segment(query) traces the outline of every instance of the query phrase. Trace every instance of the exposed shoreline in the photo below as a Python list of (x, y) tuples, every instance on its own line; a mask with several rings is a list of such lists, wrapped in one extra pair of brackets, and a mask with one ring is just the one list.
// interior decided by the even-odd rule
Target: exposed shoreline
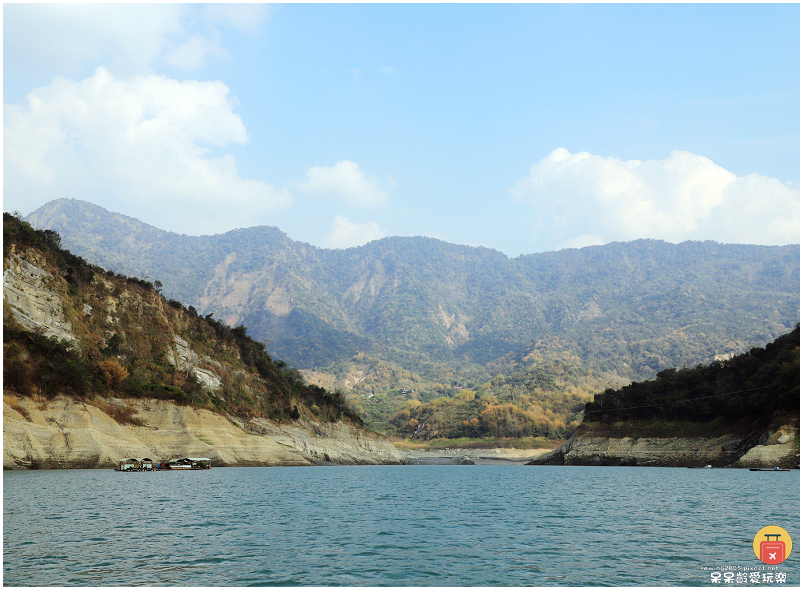
[[(213, 466), (267, 466), (404, 464), (415, 465), (614, 465), (631, 466), (797, 468), (800, 463), (800, 445), (796, 444), (798, 425), (793, 417), (775, 423), (763, 431), (713, 436), (669, 437), (642, 437), (614, 436), (591, 425), (583, 425), (571, 438), (555, 450), (544, 448), (531, 449), (450, 447), (433, 449), (398, 449), (381, 436), (344, 423), (321, 423), (304, 420), (283, 424), (257, 418), (244, 422), (205, 410), (196, 409), (161, 400), (103, 398), (95, 403), (62, 397), (44, 401), (6, 396), (4, 403), (4, 469), (108, 468), (124, 457), (147, 457), (165, 459), (196, 456), (211, 457)], [(134, 408), (140, 425), (120, 424), (104, 411), (117, 405)]]
[(688, 467), (777, 468), (800, 469), (800, 447), (796, 444), (797, 424), (793, 418), (787, 418), (765, 428), (737, 434), (731, 433), (706, 436), (675, 437), (637, 436), (611, 436), (596, 424), (584, 424), (560, 447), (532, 459), (529, 465), (635, 466)]
[(203, 409), (197, 409), (162, 400), (105, 398), (97, 405), (111, 407), (115, 405), (134, 408), (140, 425), (120, 424), (100, 407), (84, 401), (59, 396), (51, 400), (37, 402), (29, 398), (3, 399), (3, 470), (18, 469), (109, 468), (125, 457), (147, 457), (160, 460), (187, 457), (209, 457), (213, 466), (270, 466), (403, 464), (404, 458), (385, 438), (344, 422), (324, 423), (301, 419), (290, 423), (278, 423), (263, 419), (254, 419), (244, 422)]
[(424, 450), (399, 450), (410, 465), (449, 465), (470, 464), (462, 462), (465, 458), (476, 465), (522, 465), (546, 453), (551, 452), (551, 449), (529, 449), (495, 448), (480, 449), (470, 448), (446, 448), (448, 449)]

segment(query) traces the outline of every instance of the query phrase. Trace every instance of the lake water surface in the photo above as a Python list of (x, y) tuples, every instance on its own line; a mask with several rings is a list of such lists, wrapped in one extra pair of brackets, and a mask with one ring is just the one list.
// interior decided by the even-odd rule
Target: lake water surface
[[(753, 536), (766, 525), (783, 526), (800, 544), (800, 472), (761, 473), (744, 470), (599, 467), (458, 466), (453, 465), (284, 468), (222, 468), (192, 472), (118, 473), (108, 470), (18, 471), (3, 473), (3, 585), (43, 586), (168, 585), (207, 586), (317, 585), (328, 586), (487, 586), (712, 585), (711, 571), (767, 569), (754, 557)], [(772, 571), (785, 574), (786, 583), (757, 585), (800, 586), (799, 544), (788, 560)], [(741, 579), (720, 586), (756, 586)]]

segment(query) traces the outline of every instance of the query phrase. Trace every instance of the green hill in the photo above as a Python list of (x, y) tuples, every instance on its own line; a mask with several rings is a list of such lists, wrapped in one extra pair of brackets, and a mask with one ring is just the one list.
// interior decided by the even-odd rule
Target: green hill
[(654, 379), (600, 392), (586, 405), (583, 421), (561, 446), (532, 460), (529, 465), (595, 465), (715, 467), (734, 467), (755, 469), (800, 468), (800, 439), (797, 435), (800, 424), (800, 323), (794, 330), (762, 348), (756, 347), (741, 355), (693, 368), (663, 370)]
[(710, 429), (719, 428), (728, 429), (741, 423), (748, 429), (764, 428), (783, 415), (800, 415), (800, 323), (794, 330), (762, 348), (757, 347), (730, 359), (692, 368), (663, 370), (653, 380), (631, 384), (616, 390), (609, 389), (595, 396), (593, 401), (586, 404), (584, 423), (589, 424), (632, 424), (652, 431), (658, 429), (658, 424), (685, 423), (700, 423)]

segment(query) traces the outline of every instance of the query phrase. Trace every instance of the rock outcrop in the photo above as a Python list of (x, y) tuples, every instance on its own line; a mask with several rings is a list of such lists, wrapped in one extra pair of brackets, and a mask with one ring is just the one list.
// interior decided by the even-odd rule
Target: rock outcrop
[(795, 443), (796, 428), (788, 423), (760, 432), (703, 437), (640, 437), (610, 436), (599, 433), (591, 427), (581, 427), (559, 448), (532, 460), (526, 465), (580, 465), (637, 466), (702, 467), (708, 465), (715, 467), (800, 467), (800, 449)]
[(800, 467), (800, 449), (797, 444), (797, 428), (792, 425), (785, 424), (771, 432), (767, 432), (759, 443), (751, 448), (731, 466), (736, 467), (758, 468), (781, 467), (787, 468), (794, 467)]
[(201, 362), (220, 369), (219, 363), (206, 356), (202, 357), (196, 353), (184, 339), (176, 335), (173, 339), (175, 351), (169, 348), (165, 357), (170, 364), (183, 371), (191, 372), (203, 387), (210, 391), (217, 392), (222, 386), (222, 381), (213, 371), (200, 368)]
[(19, 255), (11, 254), (6, 261), (7, 265), (3, 274), (3, 298), (10, 306), (13, 316), (21, 325), (30, 330), (40, 330), (47, 336), (53, 336), (63, 340), (71, 341), (75, 339), (71, 324), (66, 318), (61, 297), (53, 287), (55, 279), (51, 273), (44, 269), (23, 259)]
[[(334, 464), (400, 464), (405, 462), (399, 452), (384, 438), (343, 422), (321, 423), (305, 420), (285, 424), (259, 419), (243, 422), (207, 410), (178, 405), (164, 400), (123, 400), (107, 398), (84, 402), (64, 397), (41, 403), (29, 398), (12, 398), (4, 398), (3, 469), (58, 468), (109, 468), (125, 457), (147, 457), (157, 460), (194, 456), (210, 457), (214, 466), (292, 466)], [(109, 408), (126, 406), (135, 409), (134, 419), (142, 425), (120, 424), (107, 413)]]

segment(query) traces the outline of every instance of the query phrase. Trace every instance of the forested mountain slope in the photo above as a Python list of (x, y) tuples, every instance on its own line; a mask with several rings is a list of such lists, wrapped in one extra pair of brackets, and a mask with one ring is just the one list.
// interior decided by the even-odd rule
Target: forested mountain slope
[(699, 423), (713, 423), (714, 427), (730, 427), (737, 424), (765, 428), (769, 423), (782, 415), (800, 414), (800, 323), (794, 330), (762, 348), (756, 347), (730, 359), (692, 368), (668, 369), (660, 372), (653, 380), (632, 383), (617, 390), (610, 389), (594, 396), (594, 400), (585, 406), (585, 423), (661, 423), (673, 421), (687, 421)]
[(592, 402), (586, 404), (583, 422), (568, 441), (554, 452), (534, 460), (534, 464), (706, 465), (748, 467), (800, 467), (800, 438), (797, 433), (800, 422), (800, 323), (794, 330), (762, 348), (757, 347), (730, 359), (692, 368), (663, 370), (655, 379), (596, 394)]
[[(557, 360), (591, 376), (583, 393), (651, 377), (663, 369), (713, 361), (716, 357), (763, 345), (792, 328), (800, 318), (800, 246), (772, 247), (696, 242), (676, 244), (647, 240), (509, 258), (494, 250), (455, 245), (429, 238), (387, 238), (345, 250), (327, 250), (293, 241), (274, 227), (252, 227), (214, 236), (193, 237), (166, 232), (85, 202), (58, 199), (27, 217), (35, 227), (58, 230), (66, 246), (98, 265), (163, 282), (164, 293), (230, 325), (244, 324), (256, 339), (268, 339), (270, 351), (303, 371), (313, 382), (357, 394), (367, 415), (380, 414), (384, 422), (411, 397), (426, 402), (442, 395), (452, 397), (460, 387), (489, 390), (499, 374), (535, 387), (524, 375), (533, 371), (546, 371)], [(377, 413), (375, 403), (386, 407)]]
[[(190, 402), (200, 407), (217, 408), (241, 417), (257, 415), (281, 420), (299, 417), (298, 408), (315, 406), (326, 420), (336, 420), (349, 411), (341, 399), (318, 387), (305, 384), (297, 371), (270, 357), (259, 343), (248, 336), (245, 326), (232, 328), (160, 295), (160, 284), (108, 272), (61, 248), (58, 234), (50, 230), (38, 231), (8, 214), (4, 214), (4, 344), (4, 386), (22, 394), (39, 394), (46, 397), (61, 393), (84, 395), (96, 392), (117, 392), (133, 397), (154, 397)], [(60, 316), (61, 333), (54, 334), (47, 321), (37, 325), (36, 313), (26, 313), (27, 307), (40, 305), (22, 291), (32, 288), (24, 278), (26, 274), (39, 278), (35, 283), (54, 305), (43, 313), (43, 318)]]
[(207, 410), (230, 419), (233, 432), (250, 428), (253, 432), (303, 420), (319, 425), (342, 424), (352, 432), (364, 431), (361, 420), (346, 403), (343, 395), (306, 383), (298, 371), (271, 357), (261, 344), (249, 337), (245, 326), (231, 327), (161, 295), (159, 282), (123, 276), (96, 266), (62, 248), (60, 236), (52, 230), (37, 230), (9, 214), (4, 214), (3, 386), (5, 407), (11, 412), (4, 424), (16, 423), (14, 435), (4, 429), (4, 447), (14, 447), (22, 454), (47, 455), (47, 438), (33, 445), (37, 435), (50, 436), (47, 423), (33, 424), (32, 417), (57, 400), (74, 400), (93, 407), (124, 425), (145, 426), (138, 414), (149, 409), (140, 402), (158, 400), (198, 411)]

